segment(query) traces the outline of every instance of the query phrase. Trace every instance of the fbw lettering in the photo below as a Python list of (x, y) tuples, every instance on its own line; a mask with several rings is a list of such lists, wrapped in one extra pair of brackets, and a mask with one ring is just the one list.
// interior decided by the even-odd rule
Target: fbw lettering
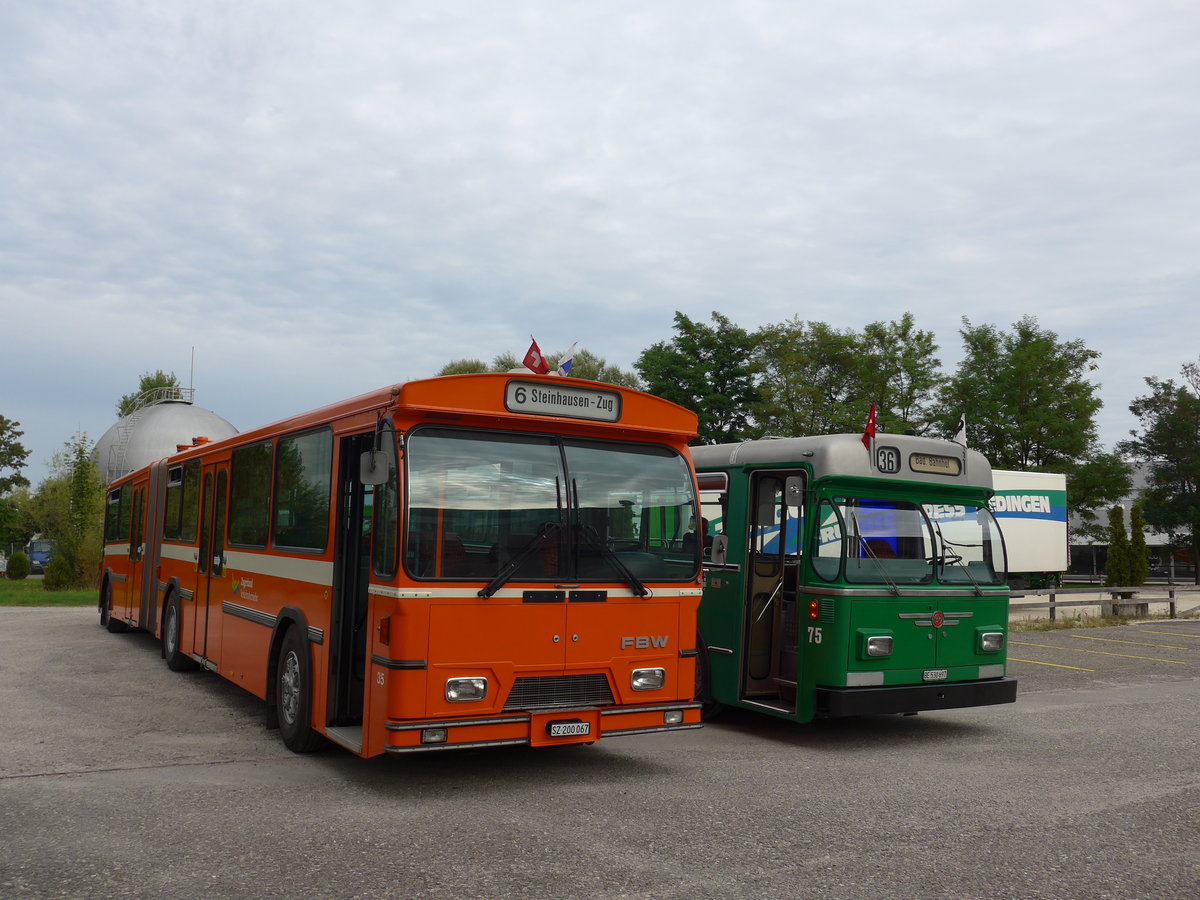
[(631, 636), (621, 638), (621, 649), (639, 649), (666, 648), (668, 644), (669, 636)]

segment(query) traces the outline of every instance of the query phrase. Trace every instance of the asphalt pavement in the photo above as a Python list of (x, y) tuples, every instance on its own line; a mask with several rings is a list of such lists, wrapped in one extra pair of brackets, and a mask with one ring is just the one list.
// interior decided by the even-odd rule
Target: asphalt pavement
[(92, 609), (3, 609), (0, 620), (0, 897), (554, 897), (1107, 898), (1200, 897), (1200, 620), (1159, 620), (1118, 627), (1012, 634), (1009, 672), (1021, 681), (1018, 701), (1006, 706), (800, 725), (730, 712), (695, 732), (609, 739), (590, 747), (473, 751), (363, 760), (338, 750), (307, 756), (292, 755), (264, 725), (260, 701), (210, 673), (170, 673), (147, 634), (112, 635), (99, 627)]

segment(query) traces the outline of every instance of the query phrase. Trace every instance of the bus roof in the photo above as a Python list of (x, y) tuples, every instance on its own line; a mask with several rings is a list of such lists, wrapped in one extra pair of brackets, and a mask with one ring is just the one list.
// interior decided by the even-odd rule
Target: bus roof
[[(892, 478), (945, 486), (956, 484), (992, 488), (991, 466), (983, 454), (953, 442), (917, 436), (882, 432), (876, 435), (874, 455), (865, 449), (860, 434), (845, 434), (763, 439), (729, 444), (694, 446), (690, 450), (697, 470), (757, 464), (807, 464), (812, 466), (814, 479), (835, 475), (857, 477)], [(958, 460), (961, 467), (958, 475), (930, 470), (936, 467), (926, 465), (924, 471), (914, 467), (914, 457), (936, 460)], [(899, 472), (881, 471), (877, 465), (879, 450), (893, 448), (898, 451)]]

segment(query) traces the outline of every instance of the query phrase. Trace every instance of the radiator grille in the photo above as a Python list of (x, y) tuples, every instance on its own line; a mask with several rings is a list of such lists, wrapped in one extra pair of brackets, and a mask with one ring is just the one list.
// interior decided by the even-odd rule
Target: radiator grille
[(517, 679), (504, 707), (505, 711), (547, 709), (586, 706), (610, 706), (615, 703), (605, 674), (583, 675), (542, 677), (523, 677)]

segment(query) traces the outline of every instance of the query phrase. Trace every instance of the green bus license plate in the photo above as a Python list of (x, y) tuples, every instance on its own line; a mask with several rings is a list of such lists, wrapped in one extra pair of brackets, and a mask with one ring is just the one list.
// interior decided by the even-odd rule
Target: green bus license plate
[(577, 721), (560, 721), (548, 723), (548, 732), (551, 737), (583, 736), (590, 734), (590, 723)]
[(927, 682), (934, 681), (943, 681), (947, 679), (948, 675), (948, 669), (934, 669), (932, 670), (925, 670), (923, 674), (923, 680)]

